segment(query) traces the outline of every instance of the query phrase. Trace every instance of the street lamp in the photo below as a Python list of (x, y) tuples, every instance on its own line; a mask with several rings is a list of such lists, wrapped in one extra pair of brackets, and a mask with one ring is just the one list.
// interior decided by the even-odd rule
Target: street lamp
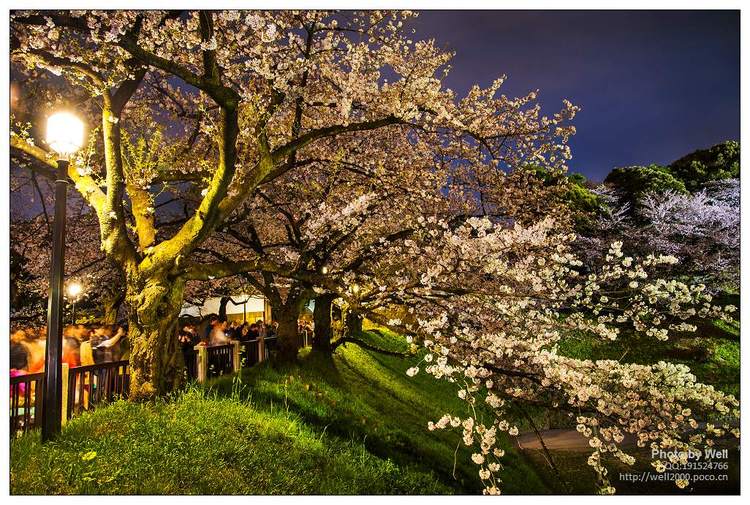
[(80, 149), (83, 142), (84, 126), (80, 119), (70, 112), (58, 112), (48, 117), (46, 139), (48, 144), (58, 156), (58, 157), (67, 162), (70, 156)]
[(76, 324), (75, 311), (75, 305), (79, 295), (82, 291), (82, 287), (80, 283), (74, 281), (69, 284), (67, 288), (68, 297), (71, 299), (72, 307), (72, 311), (71, 324)]
[(46, 342), (42, 427), (42, 441), (50, 440), (60, 433), (61, 427), (62, 398), (62, 334), (65, 237), (67, 185), (67, 172), (70, 156), (78, 150), (83, 143), (84, 125), (76, 116), (69, 112), (58, 112), (48, 117), (46, 141), (57, 155), (58, 178), (55, 183), (55, 204), (52, 252), (52, 261), (48, 305), (47, 344)]

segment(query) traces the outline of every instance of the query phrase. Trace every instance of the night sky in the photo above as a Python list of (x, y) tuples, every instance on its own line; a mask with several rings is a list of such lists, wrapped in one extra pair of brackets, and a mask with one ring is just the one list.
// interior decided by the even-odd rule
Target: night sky
[(600, 181), (616, 166), (655, 163), (667, 164), (688, 153), (730, 139), (739, 140), (740, 119), (739, 98), (739, 74), (740, 20), (738, 11), (422, 11), (416, 23), (417, 39), (435, 38), (439, 45), (457, 52), (446, 84), (462, 95), (475, 83), (485, 86), (504, 73), (509, 77), (501, 91), (510, 96), (518, 96), (539, 88), (543, 111), (549, 115), (560, 109), (562, 99), (566, 98), (583, 108), (574, 121), (578, 131), (571, 141), (573, 153), (570, 169)]

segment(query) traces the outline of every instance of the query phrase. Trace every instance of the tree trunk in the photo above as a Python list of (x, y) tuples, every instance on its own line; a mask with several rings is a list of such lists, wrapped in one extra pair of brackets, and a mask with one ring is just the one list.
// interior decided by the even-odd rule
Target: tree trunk
[(114, 325), (117, 321), (119, 309), (125, 298), (125, 292), (114, 292), (116, 293), (111, 293), (106, 296), (103, 302), (103, 316), (101, 322), (105, 325)]
[(348, 310), (346, 314), (346, 329), (348, 335), (353, 335), (357, 333), (362, 331), (362, 316), (357, 312), (352, 310)]
[(130, 400), (145, 400), (164, 395), (179, 387), (183, 380), (183, 370), (184, 364), (177, 339), (178, 317), (182, 307), (183, 300), (184, 280), (179, 278), (170, 278), (165, 275), (157, 275), (147, 279), (128, 280), (127, 301), (129, 308), (129, 322), (128, 337), (131, 343), (130, 366)]
[(292, 304), (291, 308), (286, 305), (274, 311), (274, 320), (278, 323), (277, 338), (278, 358), (282, 361), (292, 361), (296, 358), (298, 350), (300, 347), (300, 341), (298, 331), (298, 325), (299, 309), (298, 304)]
[(221, 297), (220, 301), (219, 312), (218, 317), (219, 315), (219, 321), (226, 321), (227, 319), (227, 305), (230, 300), (230, 297)]
[(331, 313), (332, 303), (335, 297), (333, 294), (325, 294), (315, 298), (314, 315), (314, 333), (312, 345), (313, 350), (327, 353), (331, 353)]

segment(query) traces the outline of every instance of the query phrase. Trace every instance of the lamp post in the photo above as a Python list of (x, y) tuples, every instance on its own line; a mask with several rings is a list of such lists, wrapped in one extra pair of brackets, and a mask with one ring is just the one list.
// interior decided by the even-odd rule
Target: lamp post
[(67, 186), (67, 172), (70, 156), (81, 147), (83, 140), (83, 123), (75, 116), (68, 112), (58, 112), (48, 118), (46, 141), (58, 156), (58, 177), (55, 183), (55, 203), (52, 252), (47, 322), (47, 338), (45, 358), (45, 372), (43, 398), (42, 442), (50, 440), (59, 434), (61, 429), (62, 395), (62, 337), (64, 264)]
[(78, 297), (82, 291), (82, 287), (80, 283), (77, 282), (73, 282), (68, 285), (67, 290), (68, 295), (71, 300), (72, 307), (71, 324), (75, 325), (76, 323), (75, 308)]

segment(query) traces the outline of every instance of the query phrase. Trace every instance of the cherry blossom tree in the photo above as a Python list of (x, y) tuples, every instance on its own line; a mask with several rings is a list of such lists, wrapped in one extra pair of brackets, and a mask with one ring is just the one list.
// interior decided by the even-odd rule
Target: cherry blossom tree
[[(358, 290), (360, 285), (368, 285), (373, 276), (371, 257), (398, 255), (400, 247), (422, 229), (427, 217), (438, 217), (458, 223), (477, 215), (488, 215), (507, 221), (528, 221), (540, 215), (554, 213), (556, 195), (562, 192), (559, 186), (539, 183), (534, 172), (519, 170), (507, 173), (475, 164), (471, 171), (454, 165), (450, 155), (433, 135), (404, 136), (392, 129), (363, 133), (347, 141), (338, 140), (334, 146), (321, 143), (317, 158), (310, 157), (308, 166), (285, 175), (258, 191), (241, 213), (237, 212), (201, 251), (212, 257), (253, 264), (263, 257), (264, 273), (244, 274), (249, 281), (266, 294), (274, 307), (274, 318), (280, 323), (279, 340), (281, 351), (293, 357), (297, 351), (296, 324), (301, 305), (313, 295), (316, 299), (316, 335), (313, 341), (313, 349), (329, 352), (347, 341), (367, 345), (353, 335), (362, 319), (356, 314), (359, 306), (373, 307), (381, 302)], [(349, 335), (331, 343), (330, 303), (342, 295), (347, 312)], [(290, 288), (284, 300), (276, 290), (279, 284)], [(231, 276), (235, 269), (219, 273)], [(382, 284), (380, 293), (384, 294), (388, 287)]]
[(648, 223), (644, 231), (649, 245), (656, 251), (677, 256), (688, 273), (718, 289), (727, 284), (735, 289), (739, 289), (740, 243), (740, 216), (739, 179), (729, 179), (711, 183), (701, 190), (691, 195), (668, 192), (661, 194), (647, 194), (642, 201), (641, 217)]
[[(24, 276), (14, 288), (20, 292), (11, 299), (12, 320), (25, 323), (46, 324), (45, 318), (47, 309), (46, 299), (51, 261), (51, 217), (49, 213), (53, 204), (51, 200), (52, 192), (46, 179), (37, 179), (33, 170), (27, 173), (14, 169), (11, 173), (11, 251)], [(84, 289), (76, 301), (79, 305), (96, 307), (101, 315), (98, 319), (105, 324), (116, 323), (119, 308), (123, 300), (121, 289), (122, 277), (116, 265), (109, 261), (100, 249), (98, 222), (88, 206), (79, 198), (72, 198), (68, 201), (66, 247), (68, 252), (65, 267), (66, 283), (79, 282)]]
[[(725, 433), (740, 434), (733, 424), (739, 418), (738, 400), (698, 381), (686, 366), (660, 362), (651, 366), (611, 360), (594, 361), (569, 357), (557, 351), (559, 340), (572, 333), (587, 334), (607, 342), (636, 333), (662, 341), (695, 331), (692, 318), (731, 318), (736, 307), (713, 305), (704, 285), (687, 285), (664, 276), (677, 260), (674, 256), (652, 255), (640, 258), (625, 255), (619, 242), (612, 243), (598, 269), (583, 274), (583, 263), (574, 255), (575, 234), (560, 232), (560, 227), (548, 217), (528, 226), (499, 224), (486, 217), (471, 219), (457, 227), (436, 218), (427, 224), (421, 237), (397, 260), (413, 266), (401, 270), (388, 263), (399, 256), (377, 255), (377, 283), (390, 284), (398, 299), (390, 307), (385, 294), (379, 307), (366, 313), (368, 318), (406, 334), (416, 345), (427, 349), (420, 364), (406, 371), (410, 376), (423, 371), (457, 385), (459, 397), (467, 402), (467, 414), (449, 413), (428, 425), (428, 429), (458, 429), (465, 445), (476, 448), (472, 457), (488, 494), (500, 492), (503, 450), (496, 446), (501, 433), (518, 435), (514, 412), (541, 407), (567, 412), (592, 449), (589, 465), (596, 471), (602, 493), (615, 492), (607, 477), (607, 463), (615, 460), (632, 465), (635, 459), (624, 444), (626, 435), (635, 439), (639, 447), (649, 446), (670, 453), (670, 461), (684, 461), (689, 451), (702, 451)], [(481, 401), (493, 414), (485, 419), (477, 406)], [(376, 283), (363, 288), (364, 294), (380, 292)], [(664, 461), (654, 457), (656, 471), (664, 471)], [(404, 271), (422, 275), (404, 276)], [(382, 272), (398, 273), (390, 278)]]
[(673, 255), (680, 260), (672, 269), (672, 275), (688, 278), (695, 282), (705, 283), (714, 294), (728, 290), (736, 290), (739, 286), (740, 245), (739, 238), (740, 215), (739, 182), (737, 178), (707, 183), (704, 188), (692, 194), (667, 190), (663, 192), (647, 192), (640, 197), (634, 213), (628, 198), (606, 187), (597, 188), (597, 192), (605, 203), (590, 230), (579, 238), (581, 253), (592, 264), (601, 261), (601, 251), (604, 244), (617, 240), (623, 241), (628, 251), (635, 254), (646, 255), (651, 253)]
[[(564, 143), (573, 128), (565, 124), (577, 110), (568, 102), (554, 118), (541, 117), (534, 92), (518, 100), (496, 95), (502, 79), (485, 89), (475, 88), (462, 100), (441, 84), (451, 56), (432, 41), (413, 41), (403, 26), (413, 14), (406, 12), (333, 13), (313, 11), (253, 12), (59, 11), (51, 12), (14, 12), (11, 22), (11, 49), (17, 80), (38, 80), (39, 75), (63, 77), (65, 90), (75, 89), (98, 120), (89, 147), (72, 161), (67, 175), (98, 217), (102, 250), (124, 273), (131, 337), (131, 398), (136, 399), (166, 393), (181, 381), (181, 358), (174, 336), (186, 281), (222, 272), (256, 269), (260, 266), (232, 262), (196, 263), (192, 254), (260, 187), (308, 163), (307, 155), (318, 143), (353, 137), (370, 130), (395, 129), (405, 135), (423, 130), (449, 144), (456, 162), (468, 165), (491, 158), (496, 169), (534, 163), (561, 170), (570, 154)], [(170, 235), (158, 229), (154, 201), (155, 193), (200, 195), (189, 217)], [(11, 138), (13, 156), (35, 159), (34, 167), (49, 172), (57, 169), (55, 160), (36, 134), (17, 126)], [(139, 146), (139, 138), (154, 156), (137, 158), (138, 164), (131, 163), (125, 153), (128, 143)]]
[[(416, 139), (410, 141), (399, 132), (368, 132), (346, 142), (322, 146), (316, 159), (304, 168), (287, 174), (258, 191), (242, 212), (237, 212), (204, 248), (206, 255), (221, 259), (230, 258), (252, 264), (262, 257), (266, 271), (244, 274), (245, 278), (267, 296), (273, 308), (274, 319), (279, 322), (279, 347), (282, 352), (294, 356), (298, 349), (297, 320), (302, 304), (315, 296), (319, 323), (313, 345), (315, 349), (330, 352), (330, 303), (341, 291), (345, 292), (357, 282), (357, 268), (381, 240), (392, 242), (409, 236), (416, 224), (417, 217), (430, 212), (447, 212), (446, 201), (439, 191), (445, 181), (445, 170), (430, 170), (432, 159), (425, 143)], [(329, 313), (326, 321), (319, 320), (323, 312)]]

